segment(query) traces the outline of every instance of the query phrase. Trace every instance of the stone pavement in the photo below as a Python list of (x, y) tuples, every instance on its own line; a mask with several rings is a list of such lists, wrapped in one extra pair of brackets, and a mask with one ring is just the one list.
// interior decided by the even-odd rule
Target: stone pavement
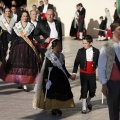
[[(25, 92), (22, 90), (17, 89), (17, 85), (15, 84), (10, 83), (6, 83), (1, 80), (0, 81), (0, 120), (109, 120), (107, 104), (106, 105), (106, 100), (104, 100), (104, 104), (102, 106), (101, 101), (101, 85), (97, 79), (97, 86), (96, 97), (94, 97), (92, 101), (93, 107), (93, 111), (87, 114), (81, 114), (81, 101), (79, 100), (80, 94), (80, 87), (79, 78), (79, 74), (78, 72), (76, 81), (72, 81), (70, 80), (71, 87), (74, 95), (74, 98), (76, 107), (71, 109), (64, 109), (63, 111), (63, 115), (61, 116), (52, 116), (50, 113), (50, 111), (40, 110), (41, 109), (34, 110), (32, 107), (32, 99), (34, 95), (34, 93), (32, 92)], [(63, 42), (63, 52), (66, 58), (66, 66), (70, 73), (72, 72), (72, 69), (75, 57), (79, 48), (82, 47), (82, 41), (72, 40), (70, 39), (72, 38), (66, 38)], [(96, 41), (94, 39), (94, 41), (93, 45), (97, 47), (98, 48), (99, 48), (106, 42), (102, 42)]]

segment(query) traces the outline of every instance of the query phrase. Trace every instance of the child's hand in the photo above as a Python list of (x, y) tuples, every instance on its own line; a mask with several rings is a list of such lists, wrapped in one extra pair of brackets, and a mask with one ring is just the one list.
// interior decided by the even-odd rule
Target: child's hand
[(71, 80), (75, 80), (76, 79), (76, 75), (71, 75), (70, 78)]

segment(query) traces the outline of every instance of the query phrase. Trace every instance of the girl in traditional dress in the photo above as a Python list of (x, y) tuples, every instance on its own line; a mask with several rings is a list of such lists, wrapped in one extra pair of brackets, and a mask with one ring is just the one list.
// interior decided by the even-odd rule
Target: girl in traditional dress
[(21, 15), (21, 21), (17, 22), (13, 28), (13, 30), (10, 38), (11, 42), (11, 46), (7, 53), (9, 53), (8, 54), (5, 59), (6, 63), (4, 61), (1, 67), (0, 74), (0, 78), (7, 82), (12, 82), (24, 85), (24, 89), (27, 89), (25, 85), (27, 84), (32, 84), (36, 82), (36, 78), (40, 68), (40, 59), (38, 54), (33, 44), (32, 45), (33, 39), (34, 26), (32, 23), (28, 22), (27, 23), (28, 17), (28, 12), (24, 11), (23, 11)]
[(10, 15), (11, 13), (9, 8), (7, 6), (4, 10), (4, 14), (0, 16), (0, 61), (1, 61), (5, 58), (8, 47), (8, 43), (10, 40), (10, 36), (12, 31), (12, 27), (13, 27), (15, 22), (13, 18), (10, 17)]
[(66, 108), (70, 108), (74, 107), (73, 95), (71, 91), (71, 88), (69, 83), (68, 78), (70, 78), (73, 80), (72, 76), (70, 75), (66, 69), (65, 65), (64, 56), (60, 51), (61, 51), (61, 44), (59, 40), (54, 40), (52, 43), (52, 50), (47, 50), (46, 54), (45, 55), (45, 59), (43, 63), (43, 65), (41, 69), (41, 71), (40, 75), (43, 71), (43, 82), (42, 79), (41, 75), (37, 84), (36, 92), (35, 96), (33, 100), (33, 105), (36, 109), (36, 107), (43, 109), (51, 109), (52, 111), (52, 115), (56, 115), (57, 114), (61, 115), (62, 113), (63, 112), (59, 109)]

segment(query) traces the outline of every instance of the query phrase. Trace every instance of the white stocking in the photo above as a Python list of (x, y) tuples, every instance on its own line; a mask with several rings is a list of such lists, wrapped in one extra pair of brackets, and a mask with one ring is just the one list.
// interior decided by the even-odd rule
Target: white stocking
[(86, 99), (82, 99), (82, 110), (86, 110)]
[(80, 32), (80, 34), (79, 38), (82, 39), (83, 39), (83, 32)]
[(23, 85), (23, 87), (26, 91), (27, 90), (27, 86), (25, 85)]

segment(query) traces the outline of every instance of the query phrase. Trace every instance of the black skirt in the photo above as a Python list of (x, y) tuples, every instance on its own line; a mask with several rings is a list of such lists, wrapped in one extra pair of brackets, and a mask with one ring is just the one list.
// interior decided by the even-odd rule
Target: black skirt
[(8, 46), (10, 35), (8, 32), (3, 30), (1, 35), (0, 36), (0, 61), (1, 61), (5, 58), (7, 50), (8, 50)]
[[(54, 99), (64, 101), (68, 100), (72, 98), (73, 98), (73, 93), (72, 95), (70, 84), (67, 77), (66, 76), (63, 72), (63, 71), (58, 68), (54, 66), (53, 65), (47, 58), (46, 62), (46, 66), (45, 69), (44, 78), (45, 80), (47, 73), (48, 75), (48, 68), (51, 67), (52, 67), (52, 70), (50, 74), (50, 79), (49, 79), (52, 83), (51, 87), (50, 88), (47, 93), (47, 98), (52, 99)], [(46, 84), (44, 79), (43, 82), (43, 91), (45, 94), (46, 86), (45, 88)], [(65, 70), (66, 72), (66, 69), (64, 65), (63, 67)]]

